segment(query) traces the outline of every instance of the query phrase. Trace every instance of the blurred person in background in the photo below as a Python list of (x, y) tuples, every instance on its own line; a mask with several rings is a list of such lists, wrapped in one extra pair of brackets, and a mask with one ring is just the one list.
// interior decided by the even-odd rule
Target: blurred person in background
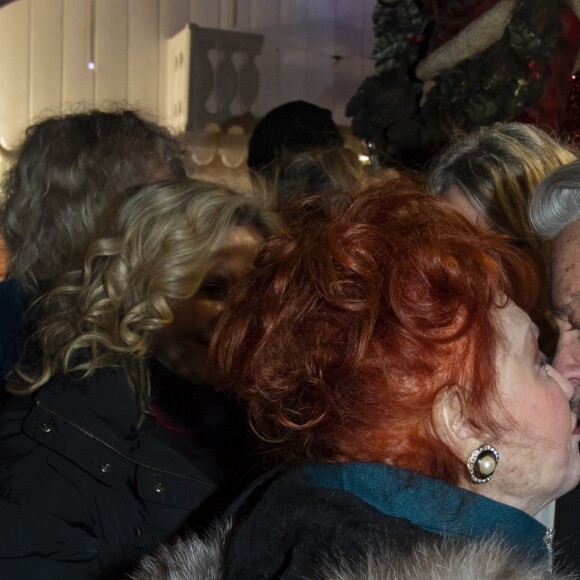
[(269, 206), (280, 212), (283, 217), (291, 209), (310, 196), (323, 192), (355, 192), (373, 173), (372, 168), (364, 166), (355, 150), (348, 147), (342, 134), (332, 118), (331, 111), (309, 102), (299, 100), (285, 103), (272, 109), (259, 121), (251, 135), (248, 147), (248, 165), (253, 186), (269, 201)]
[(540, 329), (540, 347), (545, 354), (553, 355), (557, 338), (556, 325), (550, 313), (549, 286), (547, 267), (551, 246), (550, 241), (541, 238), (533, 231), (528, 218), (528, 204), (534, 189), (540, 180), (553, 169), (576, 159), (578, 153), (552, 138), (539, 128), (526, 124), (514, 122), (481, 128), (469, 134), (460, 134), (432, 164), (429, 177), (430, 187), (435, 195), (443, 197), (458, 208), (471, 220), (478, 224), (508, 236), (515, 245), (523, 250), (532, 258), (540, 277), (540, 291), (537, 302), (529, 313)]
[(6, 376), (18, 359), (23, 338), (34, 329), (34, 308), (29, 309), (37, 298), (54, 287), (58, 278), (73, 265), (82, 261), (87, 245), (101, 227), (110, 221), (109, 208), (126, 196), (129, 188), (168, 178), (185, 177), (181, 147), (166, 129), (130, 110), (107, 111), (93, 110), (47, 118), (27, 128), (15, 160), (7, 172), (3, 184), (3, 198), (0, 209), (0, 232), (6, 243), (9, 256), (8, 279), (0, 283), (0, 380)]

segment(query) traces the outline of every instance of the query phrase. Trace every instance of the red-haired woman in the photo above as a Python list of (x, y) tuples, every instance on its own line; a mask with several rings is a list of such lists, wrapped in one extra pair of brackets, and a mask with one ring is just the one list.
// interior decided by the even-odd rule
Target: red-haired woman
[(225, 562), (226, 578), (312, 578), (320, 558), (337, 556), (353, 559), (376, 543), (387, 545), (394, 562), (423, 544), (484, 543), (492, 537), (519, 561), (549, 565), (551, 532), (532, 517), (544, 505), (577, 485), (580, 478), (579, 430), (573, 397), (575, 389), (547, 363), (537, 345), (537, 329), (523, 310), (534, 302), (537, 286), (534, 270), (526, 258), (496, 234), (483, 231), (406, 177), (367, 187), (347, 210), (311, 232), (272, 239), (258, 256), (256, 266), (232, 296), (218, 326), (214, 352), (225, 383), (247, 404), (252, 426), (290, 468), (257, 487), (237, 513)]

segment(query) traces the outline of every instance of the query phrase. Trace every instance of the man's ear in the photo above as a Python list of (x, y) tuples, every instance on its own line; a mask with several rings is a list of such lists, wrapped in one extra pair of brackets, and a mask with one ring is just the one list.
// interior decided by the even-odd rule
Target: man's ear
[(440, 393), (437, 398), (433, 407), (433, 422), (435, 431), (438, 438), (457, 454), (462, 460), (475, 448), (481, 444), (481, 438), (476, 430), (467, 418), (464, 412), (464, 406), (457, 389), (452, 387)]

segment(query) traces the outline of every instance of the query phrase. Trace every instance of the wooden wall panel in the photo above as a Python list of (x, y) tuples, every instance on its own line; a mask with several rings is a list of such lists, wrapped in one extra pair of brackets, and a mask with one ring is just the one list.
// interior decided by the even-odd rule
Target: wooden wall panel
[(307, 57), (307, 65), (305, 73), (305, 84), (304, 99), (311, 102), (334, 111), (335, 107), (334, 100), (334, 71), (332, 65), (332, 59), (330, 55), (316, 51), (310, 50)]
[(184, 26), (188, 23), (192, 6), (195, 0), (180, 0), (159, 0), (160, 28), (161, 41), (166, 40), (184, 28)]
[(97, 106), (102, 106), (110, 102), (119, 103), (127, 100), (128, 92), (128, 0), (98, 0), (96, 4), (96, 30), (95, 69), (96, 75), (95, 94)]
[(250, 24), (252, 31), (267, 34), (272, 41), (278, 41), (278, 30), (280, 19), (280, 0), (252, 0), (250, 7)]
[(219, 4), (220, 8), (220, 15), (219, 28), (223, 30), (240, 30), (240, 28), (247, 28), (250, 21), (247, 12), (242, 15), (242, 22), (239, 22), (240, 12), (240, 4), (244, 7), (249, 5), (252, 1), (245, 0), (239, 1), (241, 0), (216, 0), (216, 4)]
[(337, 10), (335, 32), (335, 53), (336, 59), (333, 65), (334, 71), (334, 104), (333, 115), (336, 122), (343, 125), (349, 125), (350, 121), (345, 115), (345, 108), (350, 98), (355, 92), (366, 75), (364, 69), (364, 36), (370, 22), (364, 9), (364, 2), (355, 3), (350, 0), (337, 0)]
[(127, 97), (130, 106), (138, 108), (157, 116), (159, 108), (159, 83), (160, 49), (159, 24), (159, 4), (158, 0), (146, 2), (139, 0), (128, 0), (128, 12), (129, 16), (128, 29), (128, 80)]
[(215, 28), (220, 28), (221, 16), (221, 5), (224, 0), (190, 0), (190, 12), (189, 21), (202, 27)]
[(351, 97), (354, 95), (366, 75), (364, 71), (364, 65), (367, 60), (355, 55), (347, 55), (334, 65), (333, 89), (334, 93), (333, 116), (336, 123), (343, 125), (350, 125), (351, 119), (346, 117), (345, 112), (346, 106)]
[(32, 120), (50, 115), (60, 114), (62, 109), (63, 65), (63, 0), (34, 0), (31, 5), (31, 30), (35, 30), (35, 34), (31, 36), (30, 73), (30, 116)]
[(88, 64), (90, 55), (91, 31), (91, 0), (63, 0), (63, 89), (62, 94), (64, 111), (75, 110), (82, 108), (92, 108), (95, 104), (95, 81), (96, 71), (90, 70)]
[(167, 75), (167, 41), (186, 26), (189, 21), (191, 8), (190, 0), (159, 0), (159, 34), (160, 48), (159, 73), (158, 77), (159, 81), (159, 117), (161, 122), (165, 122), (167, 118), (166, 113), (168, 100)]
[(251, 31), (264, 35), (264, 41), (261, 54), (257, 57), (255, 62), (260, 74), (259, 91), (255, 102), (252, 111), (256, 116), (262, 116), (279, 103), (280, 48), (279, 41), (280, 3), (269, 0), (252, 0), (250, 11), (251, 16), (250, 23)]
[(334, 111), (334, 62), (333, 57), (335, 53), (336, 0), (320, 0), (308, 3), (308, 20), (307, 24), (308, 44), (308, 52), (306, 72), (305, 99)]
[(372, 74), (374, 70), (375, 61), (371, 57), (374, 46), (374, 35), (372, 26), (372, 18), (375, 6), (376, 6), (376, 0), (363, 0), (362, 4), (364, 25), (362, 57), (363, 57), (363, 68), (361, 80)]
[(309, 15), (308, 4), (308, 0), (295, 0), (291, 2), (281, 2), (280, 8), (279, 42), (281, 46), (289, 47), (306, 50), (308, 47), (308, 27), (304, 24), (308, 22)]
[[(332, 108), (337, 122), (348, 123), (342, 114), (347, 101), (362, 81), (374, 69), (370, 56), (373, 44), (372, 14), (377, 0), (17, 0), (0, 9), (0, 136), (10, 146), (33, 116), (47, 109), (57, 111), (97, 106), (111, 100), (127, 101), (156, 113), (163, 123), (166, 106), (166, 41), (192, 21), (203, 27), (254, 32), (265, 35), (262, 52), (256, 61), (260, 76), (260, 90), (252, 112), (259, 117), (281, 102), (301, 98)], [(95, 42), (96, 70), (90, 71), (87, 66), (90, 44), (90, 16), (93, 3), (95, 7)]]
[(279, 32), (280, 56), (279, 87), (278, 104), (294, 100), (305, 98), (306, 88), (306, 73), (308, 65), (308, 27), (309, 9), (307, 0), (299, 0), (289, 3), (282, 2), (280, 6), (280, 19)]
[(30, 44), (30, 0), (21, 0), (11, 3), (1, 9), (2, 15), (0, 19), (0, 55), (4, 55), (0, 59), (0, 138), (5, 145), (11, 148), (20, 140), (22, 130), (28, 125), (29, 119)]
[(178, 133), (186, 131), (189, 112), (189, 86), (191, 62), (191, 48), (192, 38), (191, 29), (188, 27), (179, 32), (166, 42), (167, 58), (167, 70), (166, 97), (167, 107), (165, 113), (165, 124)]
[(372, 18), (375, 6), (376, 6), (377, 2), (376, 0), (363, 0), (359, 3), (363, 12), (363, 20), (365, 23), (365, 33), (363, 39), (363, 57), (370, 57), (372, 53), (374, 44), (374, 35), (372, 27)]
[(364, 30), (368, 23), (365, 19), (366, 15), (362, 9), (364, 2), (354, 3), (350, 0), (337, 0), (336, 9), (335, 32), (335, 52), (341, 56), (350, 55), (362, 56), (364, 48)]
[(308, 2), (308, 18), (305, 24), (308, 36), (308, 47), (310, 51), (330, 55), (334, 54), (335, 50), (336, 3), (336, 0), (317, 0), (317, 2)]
[(252, 113), (258, 117), (262, 116), (279, 103), (279, 77), (280, 69), (279, 65), (280, 51), (278, 43), (266, 37), (264, 41), (260, 55), (255, 60), (256, 66), (259, 72), (259, 88), (257, 97), (252, 108)]
[(252, 0), (221, 0), (222, 6), (222, 18), (221, 22), (222, 28), (243, 31), (251, 32), (252, 20), (251, 14), (252, 10)]
[(306, 73), (308, 66), (308, 55), (306, 50), (302, 48), (295, 48), (284, 46), (280, 46), (279, 51), (279, 76), (278, 105), (290, 101), (303, 99), (306, 92)]

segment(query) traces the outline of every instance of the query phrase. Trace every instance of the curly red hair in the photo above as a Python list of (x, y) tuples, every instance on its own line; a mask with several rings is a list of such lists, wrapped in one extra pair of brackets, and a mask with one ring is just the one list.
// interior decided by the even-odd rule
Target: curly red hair
[(437, 438), (433, 424), (433, 407), (440, 393), (455, 386), (471, 423), (499, 435), (502, 429), (493, 413), (497, 399), (495, 355), (502, 336), (496, 325), (498, 300), (510, 298), (525, 309), (534, 303), (538, 278), (529, 260), (497, 234), (481, 230), (407, 176), (367, 186), (344, 212), (320, 224), (315, 234), (310, 229), (269, 240), (257, 258), (254, 269), (233, 292), (215, 331), (212, 353), (222, 376), (220, 382), (247, 404), (253, 429), (287, 462), (363, 461), (386, 462), (457, 484), (464, 464)]

